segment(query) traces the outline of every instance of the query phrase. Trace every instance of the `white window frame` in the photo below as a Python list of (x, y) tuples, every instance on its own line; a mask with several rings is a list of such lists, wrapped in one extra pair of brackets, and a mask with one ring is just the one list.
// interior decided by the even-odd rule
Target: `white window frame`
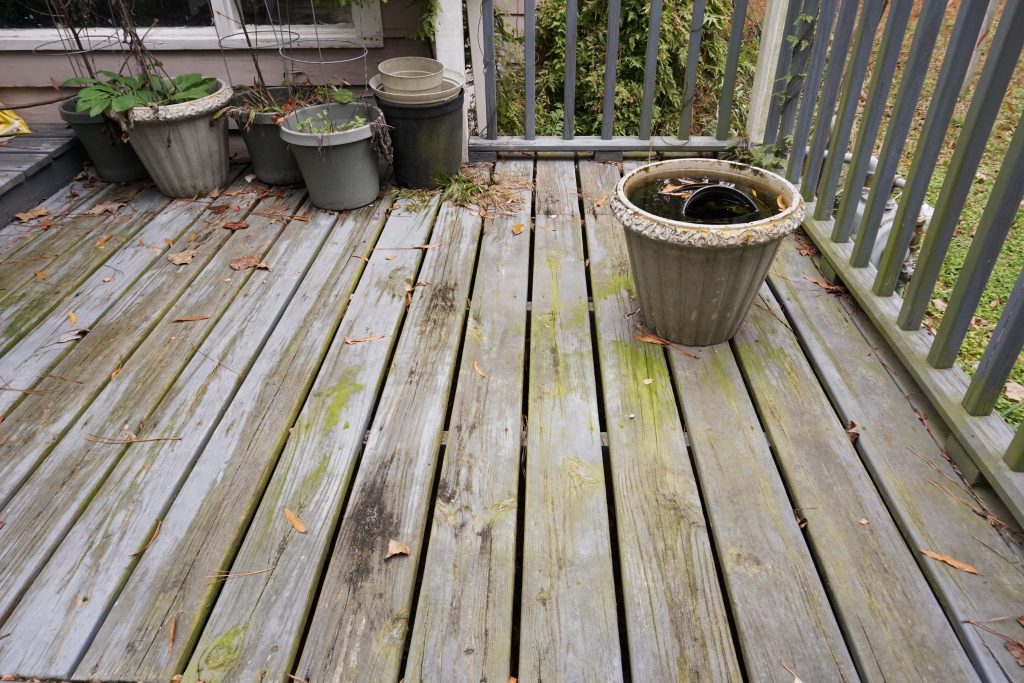
[[(300, 36), (291, 48), (351, 48), (355, 44), (370, 48), (383, 46), (383, 33), (380, 0), (351, 3), (352, 23), (317, 25), (293, 25), (289, 28)], [(240, 32), (240, 19), (234, 2), (230, 0), (209, 0), (213, 13), (215, 26), (203, 27), (155, 27), (145, 32), (140, 28), (140, 34), (145, 33), (144, 43), (152, 50), (219, 50), (218, 35), (225, 36)], [(50, 48), (60, 50), (60, 40), (67, 35), (53, 27), (32, 29), (0, 29), (0, 51), (30, 51), (46, 43), (52, 43)], [(223, 41), (225, 49), (247, 48), (244, 36), (234, 36)], [(110, 35), (113, 31), (108, 28), (89, 29), (95, 42), (100, 42), (97, 36)], [(270, 29), (268, 25), (260, 25), (261, 36), (267, 36)], [(112, 45), (104, 49), (117, 50), (120, 46)], [(272, 45), (265, 49), (277, 49)]]

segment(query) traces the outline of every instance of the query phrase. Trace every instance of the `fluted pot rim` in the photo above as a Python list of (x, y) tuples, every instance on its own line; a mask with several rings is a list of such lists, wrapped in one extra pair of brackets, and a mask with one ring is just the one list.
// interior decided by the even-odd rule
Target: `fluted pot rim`
[(209, 95), (193, 100), (173, 104), (157, 105), (146, 105), (135, 107), (129, 110), (128, 119), (132, 124), (158, 122), (169, 122), (192, 118), (209, 114), (217, 111), (228, 105), (233, 95), (233, 89), (221, 79), (217, 78), (217, 89)]
[[(624, 175), (617, 185), (610, 205), (613, 213), (624, 228), (652, 239), (684, 246), (719, 247), (723, 248), (759, 244), (780, 239), (796, 230), (803, 220), (805, 208), (803, 199), (796, 187), (784, 178), (774, 173), (751, 165), (716, 159), (691, 158), (667, 160), (644, 165)], [(787, 207), (777, 214), (757, 221), (726, 225), (708, 225), (668, 219), (645, 211), (628, 200), (627, 193), (635, 186), (653, 178), (703, 172), (709, 172), (733, 177), (756, 188), (764, 188), (782, 197)]]

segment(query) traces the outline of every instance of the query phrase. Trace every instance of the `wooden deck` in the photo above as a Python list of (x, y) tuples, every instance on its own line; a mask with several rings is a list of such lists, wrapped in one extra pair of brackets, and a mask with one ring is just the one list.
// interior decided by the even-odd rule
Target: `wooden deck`
[[(998, 507), (962, 484), (935, 443), (944, 435), (904, 373), (846, 298), (825, 288), (804, 243), (788, 240), (745, 326), (731, 343), (704, 349), (669, 349), (634, 339), (636, 307), (622, 234), (605, 202), (622, 169), (608, 162), (507, 160), (493, 174), (523, 198), (511, 215), (387, 196), (373, 206), (340, 215), (311, 208), (300, 189), (270, 190), (238, 173), (217, 198), (169, 201), (151, 187), (74, 184), (45, 202), (47, 216), (0, 231), (0, 674), (86, 681), (353, 681), (738, 681), (1021, 681), (1023, 670), (998, 634), (1024, 638), (1024, 556), (1006, 534)], [(270, 267), (235, 271), (229, 262), (250, 254)], [(925, 551), (971, 565), (977, 575), (925, 555)], [(174, 266), (167, 257), (191, 250), (191, 263)]]

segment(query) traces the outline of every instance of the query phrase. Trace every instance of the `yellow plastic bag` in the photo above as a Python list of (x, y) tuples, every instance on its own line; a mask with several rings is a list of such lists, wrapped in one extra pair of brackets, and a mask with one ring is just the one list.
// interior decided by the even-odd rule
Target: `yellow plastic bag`
[(11, 110), (4, 110), (0, 109), (0, 136), (19, 134), (27, 134), (31, 132), (28, 126), (24, 120)]

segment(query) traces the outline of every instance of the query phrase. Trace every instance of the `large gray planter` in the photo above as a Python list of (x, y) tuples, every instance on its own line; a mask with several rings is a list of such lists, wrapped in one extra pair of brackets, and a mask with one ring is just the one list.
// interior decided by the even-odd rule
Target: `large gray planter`
[[(358, 103), (318, 105), (297, 110), (285, 118), (280, 128), (280, 136), (289, 145), (297, 160), (313, 204), (321, 208), (333, 210), (349, 210), (369, 204), (377, 197), (380, 189), (377, 157), (372, 147), (370, 122), (381, 114), (378, 108)], [(367, 118), (366, 124), (354, 129), (331, 133), (304, 133), (299, 128), (301, 122), (317, 116), (325, 110), (329, 119), (335, 123), (345, 123), (358, 115)]]
[[(765, 278), (782, 238), (797, 229), (804, 216), (804, 203), (796, 188), (780, 176), (749, 165), (711, 159), (677, 159), (646, 165), (624, 176), (617, 186), (610, 208), (623, 226), (643, 321), (656, 334), (673, 342), (694, 346), (712, 345), (728, 340), (737, 332)], [(628, 195), (636, 188), (656, 179), (703, 174), (712, 173), (752, 186), (760, 197), (780, 197), (786, 208), (775, 216), (753, 222), (727, 225), (706, 225), (670, 220), (643, 211), (628, 200)]]
[[(279, 114), (272, 112), (258, 112), (251, 118), (242, 114), (236, 115), (235, 119), (247, 147), (256, 177), (264, 183), (272, 185), (291, 184), (302, 182), (302, 174), (297, 162), (287, 144), (281, 137), (278, 123), (274, 120)], [(275, 86), (267, 89), (276, 101), (285, 102), (290, 94), (290, 89), (286, 86)], [(236, 104), (244, 104), (240, 99)]]
[(218, 80), (219, 87), (213, 94), (192, 101), (169, 105), (136, 107), (129, 111), (129, 141), (161, 192), (170, 197), (192, 197), (210, 192), (226, 183), (229, 169), (228, 140), (228, 123), (225, 117), (214, 118), (215, 113), (226, 106), (231, 99), (232, 89), (224, 83)]
[(146, 170), (130, 145), (120, 139), (119, 130), (115, 123), (101, 116), (91, 116), (86, 112), (76, 112), (77, 96), (62, 103), (59, 112), (62, 120), (69, 124), (84, 147), (98, 175), (103, 179), (110, 182), (121, 182), (141, 179), (147, 176)]

